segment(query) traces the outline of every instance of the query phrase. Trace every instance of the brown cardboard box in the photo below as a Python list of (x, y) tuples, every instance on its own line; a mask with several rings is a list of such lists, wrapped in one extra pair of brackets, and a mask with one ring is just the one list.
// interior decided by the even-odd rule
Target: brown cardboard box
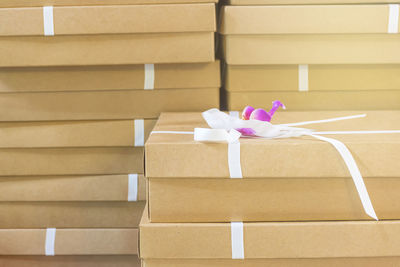
[(0, 37), (0, 67), (42, 66), (103, 65), (137, 64), (154, 63), (183, 63), (206, 62), (214, 61), (214, 32), (196, 32), (194, 33), (163, 33), (141, 34), (123, 34), (101, 35), (59, 36), (7, 37)]
[(400, 50), (398, 49), (400, 42), (400, 34), (344, 34), (340, 35), (336, 34), (306, 34), (300, 35), (293, 34), (289, 35), (227, 35), (223, 36), (224, 57), (229, 65), (255, 65), (278, 64), (396, 64), (400, 63)]
[(93, 120), (110, 119), (157, 118), (162, 111), (201, 111), (210, 108), (219, 106), (219, 88), (181, 89), (149, 90), (125, 90), (103, 91), (55, 92), (42, 92), (4, 93), (0, 94), (0, 121), (33, 121), (56, 120)]
[[(269, 140), (244, 138), (240, 140), (241, 166), (244, 179), (229, 179), (228, 156), (228, 145), (224, 143), (208, 143), (194, 142), (193, 135), (156, 133), (150, 136), (146, 144), (146, 173), (148, 180), (149, 215), (152, 222), (206, 222), (239, 221), (297, 221), (320, 220), (365, 220), (370, 218), (364, 212), (348, 170), (339, 154), (331, 144), (308, 137)], [(363, 176), (374, 207), (380, 219), (400, 219), (400, 211), (398, 192), (400, 184), (400, 173), (396, 163), (400, 160), (400, 134), (355, 134), (328, 136), (343, 142), (352, 153)], [(367, 117), (321, 124), (314, 124), (307, 127), (319, 131), (399, 130), (400, 111), (367, 111)], [(199, 113), (162, 113), (154, 131), (192, 131), (196, 127), (209, 128)], [(280, 112), (275, 115), (273, 123), (285, 123), (325, 119), (365, 113), (361, 112), (340, 111), (336, 112)]]
[[(88, 91), (111, 90), (130, 90), (134, 89), (143, 90), (145, 82), (145, 69), (144, 65), (126, 65), (122, 66), (93, 66), (71, 67), (53, 67), (49, 68), (45, 67), (25, 68), (0, 68), (0, 92), (26, 92), (33, 91), (37, 92), (52, 91)], [(218, 61), (207, 63), (175, 64), (158, 64), (154, 65), (154, 89), (203, 88), (215, 88), (220, 87), (220, 62)]]
[[(137, 255), (138, 247), (138, 229), (56, 229), (54, 248), (55, 255), (71, 255), (75, 256), (84, 255)], [(46, 229), (0, 229), (0, 255), (7, 255), (7, 257), (11, 255), (45, 255)]]
[(288, 6), (224, 6), (222, 12), (223, 15), (221, 23), (220, 33), (228, 35), (247, 34), (340, 34), (381, 33), (388, 33), (389, 11), (389, 5), (316, 5), (302, 6), (298, 5)]
[(102, 255), (98, 256), (51, 256), (53, 257), (45, 256), (0, 256), (0, 266), (3, 267), (140, 267), (140, 261), (136, 255), (126, 255), (128, 256), (121, 255), (113, 256)]
[[(108, 175), (86, 176), (26, 176), (0, 177), (0, 201), (97, 201), (127, 201), (129, 192), (129, 179), (127, 174), (121, 175)], [(137, 201), (143, 201), (146, 199), (146, 183), (143, 175), (139, 173), (137, 188)]]
[(1, 8), (17, 7), (52, 6), (78, 6), (101, 5), (125, 5), (148, 4), (166, 4), (199, 3), (215, 3), (219, 0), (17, 0), (19, 1), (11, 0), (2, 0), (0, 3)]
[(54, 202), (56, 201), (45, 202), (41, 201), (35, 202), (28, 202), (16, 201), (14, 202), (0, 202), (0, 228), (6, 229), (31, 228), (47, 228), (51, 227), (58, 228), (127, 228), (138, 227), (139, 222), (145, 205), (145, 201), (131, 202), (126, 201), (122, 202), (116, 201), (98, 202), (64, 201)]
[[(381, 258), (382, 262), (391, 262), (385, 257), (396, 257), (398, 263), (400, 252), (400, 241), (398, 237), (400, 230), (400, 221), (370, 222), (338, 222), (284, 222), (270, 223), (260, 222), (243, 224), (243, 239), (244, 260), (236, 260), (237, 264), (240, 262), (246, 266), (254, 266), (249, 263), (245, 264), (247, 260), (273, 261), (278, 259), (305, 260), (310, 259), (310, 263), (319, 259), (323, 262), (332, 260), (340, 262), (347, 259), (357, 264), (356, 257), (365, 262), (364, 257)], [(140, 257), (145, 260), (175, 260), (179, 259), (184, 261), (195, 260), (213, 260), (232, 261), (231, 223), (150, 223), (145, 212), (140, 225)], [(359, 261), (357, 266), (361, 266)]]
[[(0, 148), (22, 148), (79, 147), (132, 147), (139, 144), (135, 144), (135, 120), (114, 120), (112, 121), (58, 121), (36, 122), (0, 122)], [(144, 140), (146, 140), (155, 124), (156, 120), (145, 119), (144, 122)]]
[(399, 3), (400, 1), (396, 0), (224, 0), (222, 1), (234, 5), (289, 5), (312, 4), (366, 4), (387, 3), (385, 4), (394, 3)]
[[(54, 35), (79, 35), (102, 34), (161, 33), (202, 32), (215, 32), (216, 28), (215, 8), (215, 4), (209, 3), (202, 4), (175, 4), (153, 5), (116, 5), (94, 6), (57, 6), (53, 8), (53, 13)], [(29, 8), (0, 8), (0, 36), (44, 36), (43, 7), (31, 7)]]
[(288, 110), (383, 110), (400, 109), (400, 90), (376, 90), (354, 91), (347, 90), (343, 91), (332, 91), (290, 92), (228, 92), (227, 97), (227, 105), (229, 110), (242, 110), (245, 106), (249, 105), (266, 108), (275, 100), (279, 99), (285, 104)]
[[(308, 65), (308, 90), (313, 91), (372, 90), (400, 90), (400, 65), (394, 64), (386, 65)], [(254, 92), (273, 91), (291, 91), (295, 92), (299, 91), (299, 65), (226, 65), (225, 90), (232, 92), (246, 92), (250, 90)]]
[(91, 148), (6, 148), (0, 149), (0, 176), (48, 175), (90, 175), (144, 173), (144, 147), (93, 147)]

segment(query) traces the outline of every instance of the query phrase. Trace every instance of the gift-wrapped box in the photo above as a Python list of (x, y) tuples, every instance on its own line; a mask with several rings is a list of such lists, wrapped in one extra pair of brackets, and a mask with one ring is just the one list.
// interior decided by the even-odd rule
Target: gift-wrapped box
[(167, 63), (209, 62), (214, 60), (214, 33), (216, 28), (214, 3), (139, 5), (69, 6), (41, 7), (11, 8), (0, 8), (0, 56), (1, 60), (0, 67), (35, 66), (85, 65)]
[[(146, 143), (146, 176), (148, 180), (148, 197), (150, 218), (152, 222), (213, 222), (246, 221), (298, 221), (321, 220), (364, 220), (369, 218), (364, 211), (348, 168), (339, 153), (331, 144), (307, 135), (298, 137), (273, 139), (259, 138), (241, 138), (239, 152), (242, 179), (233, 179), (229, 155), (231, 148), (227, 143), (201, 142), (194, 140), (193, 132), (195, 128), (210, 128), (200, 113), (163, 113)], [(367, 111), (364, 117), (313, 124), (303, 126), (320, 132), (335, 131), (327, 136), (343, 142), (353, 156), (364, 180), (377, 216), (381, 219), (400, 219), (399, 193), (400, 172), (397, 163), (400, 159), (400, 135), (397, 131), (400, 124), (400, 111)], [(326, 119), (363, 114), (365, 112), (327, 111), (318, 112), (278, 112), (272, 120), (272, 124), (283, 124)], [(357, 131), (384, 131), (392, 130), (396, 132), (366, 133)]]
[(184, 266), (195, 267), (204, 266), (298, 266), (397, 266), (400, 261), (399, 237), (400, 227), (400, 221), (374, 222), (363, 222), (359, 221), (349, 222), (281, 222), (273, 223), (257, 222), (240, 224), (236, 223), (150, 223), (145, 212), (140, 225), (140, 255), (147, 267)]

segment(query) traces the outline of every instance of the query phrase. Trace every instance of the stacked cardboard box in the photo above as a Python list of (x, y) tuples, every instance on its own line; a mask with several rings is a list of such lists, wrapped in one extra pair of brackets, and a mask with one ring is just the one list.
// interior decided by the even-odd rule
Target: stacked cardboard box
[(223, 7), (220, 33), (222, 33), (224, 58), (227, 64), (225, 82), (228, 109), (239, 110), (247, 105), (262, 107), (274, 100), (282, 100), (289, 110), (396, 109), (400, 109), (400, 64), (399, 5), (399, 1), (380, 1), (306, 0), (302, 1), (268, 0), (231, 0)]
[[(349, 171), (339, 153), (331, 144), (308, 135), (296, 138), (284, 139), (241, 138), (239, 143), (198, 142), (194, 140), (193, 132), (197, 128), (210, 128), (200, 113), (166, 113), (162, 114), (146, 144), (146, 176), (148, 184), (148, 213), (144, 214), (140, 227), (140, 254), (147, 267), (176, 266), (386, 266), (397, 266), (400, 262), (400, 241), (399, 182), (400, 172), (396, 164), (400, 159), (400, 136), (399, 131), (400, 111), (366, 111), (366, 117), (346, 120), (332, 120), (309, 126), (319, 132), (335, 131), (329, 137), (343, 142), (352, 153), (362, 174), (374, 208), (378, 217), (387, 221), (375, 222), (365, 213)], [(354, 111), (328, 111), (302, 112), (279, 112), (274, 119), (274, 124), (284, 124), (327, 119), (360, 114)], [(240, 168), (241, 176), (232, 176), (232, 170)], [(387, 132), (367, 134), (361, 131), (376, 131), (387, 130)], [(239, 160), (235, 162), (233, 154), (239, 155)]]
[(219, 62), (214, 59), (215, 5), (214, 0), (137, 0), (71, 1), (57, 0), (7, 1), (0, 2), (0, 166), (0, 266), (139, 266), (138, 253), (138, 226), (146, 201), (144, 173), (144, 144), (161, 111), (177, 111), (202, 110), (219, 105)]

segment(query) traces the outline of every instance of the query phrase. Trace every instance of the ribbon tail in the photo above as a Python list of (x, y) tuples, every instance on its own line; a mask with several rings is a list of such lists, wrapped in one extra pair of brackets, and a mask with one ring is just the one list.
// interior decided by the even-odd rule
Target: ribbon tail
[(351, 153), (345, 145), (345, 144), (335, 139), (325, 137), (312, 134), (309, 135), (315, 138), (329, 143), (335, 147), (342, 157), (351, 175), (364, 209), (367, 215), (376, 220), (379, 220), (376, 214), (371, 201), (367, 190), (362, 176), (356, 163)]

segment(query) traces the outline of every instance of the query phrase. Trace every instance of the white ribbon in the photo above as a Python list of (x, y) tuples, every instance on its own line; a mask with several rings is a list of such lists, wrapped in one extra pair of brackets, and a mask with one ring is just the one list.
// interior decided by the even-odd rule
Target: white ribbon
[(309, 70), (308, 65), (298, 65), (298, 89), (300, 92), (304, 92), (309, 91)]
[(231, 243), (232, 259), (244, 259), (244, 245), (243, 222), (231, 222)]
[(153, 90), (154, 88), (155, 79), (154, 64), (145, 64), (144, 67), (145, 74), (144, 77), (144, 90)]
[(388, 33), (391, 34), (395, 34), (399, 33), (399, 4), (389, 4), (389, 12), (388, 29)]
[(45, 248), (45, 255), (48, 256), (54, 256), (55, 254), (55, 244), (56, 228), (47, 228), (46, 231)]
[(128, 177), (128, 201), (131, 202), (137, 201), (138, 195), (138, 174), (129, 174)]
[(54, 29), (53, 10), (53, 6), (44, 6), (43, 9), (43, 16), (44, 34), (46, 36), (54, 36)]
[(143, 147), (144, 145), (144, 120), (142, 119), (135, 119), (134, 122), (134, 129), (135, 133), (134, 146), (137, 147)]

